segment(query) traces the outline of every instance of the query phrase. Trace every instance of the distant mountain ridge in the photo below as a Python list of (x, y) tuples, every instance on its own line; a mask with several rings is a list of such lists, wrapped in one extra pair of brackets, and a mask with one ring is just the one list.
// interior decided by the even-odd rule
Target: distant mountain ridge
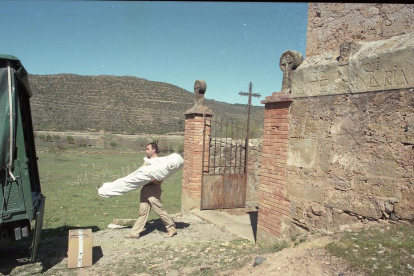
[[(34, 95), (31, 100), (34, 130), (65, 131), (106, 131), (114, 133), (135, 134), (157, 134), (180, 133), (184, 132), (184, 112), (194, 106), (194, 93), (168, 83), (151, 81), (131, 76), (85, 76), (70, 74), (60, 74), (56, 75), (29, 75), (29, 82)], [(247, 105), (232, 104), (206, 99), (205, 104), (217, 115), (224, 117), (245, 120), (247, 113)], [(264, 107), (252, 106), (252, 120), (263, 121), (264, 113)], [(208, 88), (205, 96), (208, 96)]]

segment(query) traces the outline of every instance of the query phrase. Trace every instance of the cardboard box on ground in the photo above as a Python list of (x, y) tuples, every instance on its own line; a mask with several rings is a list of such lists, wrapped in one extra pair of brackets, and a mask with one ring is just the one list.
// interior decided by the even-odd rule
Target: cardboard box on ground
[(91, 229), (75, 229), (73, 230), (69, 230), (68, 241), (68, 268), (74, 268), (92, 266), (92, 255), (93, 237)]

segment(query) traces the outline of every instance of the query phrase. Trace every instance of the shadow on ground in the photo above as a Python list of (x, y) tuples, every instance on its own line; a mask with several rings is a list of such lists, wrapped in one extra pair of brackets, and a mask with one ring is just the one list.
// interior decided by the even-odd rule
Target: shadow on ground
[[(146, 224), (145, 230), (142, 232), (140, 234), (141, 237), (151, 233), (152, 232), (156, 230), (158, 231), (167, 233), (167, 231), (164, 225), (160, 219), (156, 219), (154, 220), (148, 221)], [(190, 226), (190, 224), (181, 222), (175, 222), (176, 226), (176, 229), (184, 229)]]
[(256, 243), (257, 239), (257, 231), (258, 215), (258, 211), (249, 211), (251, 212), (247, 212), (247, 213), (249, 216), (251, 224), (254, 237), (254, 240)]
[[(68, 243), (68, 231), (74, 229), (92, 229), (93, 232), (99, 231), (99, 228), (95, 226), (83, 227), (78, 227), (68, 226), (63, 228), (61, 227), (54, 229), (43, 229), (40, 242), (36, 255), (35, 261), (36, 263), (40, 262), (42, 268), (41, 273), (44, 273), (67, 257)], [(27, 262), (21, 262), (20, 259), (30, 258), (32, 237), (30, 237), (24, 240), (11, 243), (11, 244), (0, 247), (0, 261), (1, 259), (0, 274), (8, 275), (17, 267), (27, 264)], [(100, 246), (93, 247), (93, 263), (96, 263), (103, 255)]]

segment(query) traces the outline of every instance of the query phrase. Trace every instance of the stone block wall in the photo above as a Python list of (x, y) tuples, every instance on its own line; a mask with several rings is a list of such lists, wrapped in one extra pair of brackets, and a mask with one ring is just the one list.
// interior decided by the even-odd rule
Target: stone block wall
[(339, 51), (338, 46), (344, 42), (366, 42), (387, 39), (395, 36), (414, 32), (414, 4), (379, 4), (357, 3), (309, 3), (308, 18), (307, 45), (306, 56), (320, 55), (332, 51)]
[(248, 165), (247, 176), (246, 199), (246, 206), (250, 207), (254, 207), (259, 206), (259, 189), (261, 169), (261, 163), (262, 155), (261, 157), (262, 145), (262, 139), (249, 139), (249, 152)]
[(292, 224), (305, 228), (332, 229), (361, 220), (398, 219), (414, 220), (414, 203), (411, 199), (414, 186), (414, 74), (414, 63), (412, 59), (414, 55), (414, 32), (378, 41), (341, 44), (340, 56), (334, 58), (324, 55), (313, 56), (304, 61), (293, 73), (291, 94), (292, 99), (288, 159), (288, 183), (286, 187), (291, 204)]
[[(262, 155), (262, 168), (259, 203), (258, 238), (266, 242), (275, 237), (285, 238), (304, 230), (318, 229), (333, 230), (361, 221), (396, 220), (414, 220), (414, 77), (414, 5), (311, 3), (309, 7), (309, 15), (306, 59), (297, 66), (285, 66), (282, 92), (276, 93), (262, 102), (266, 105)], [(278, 111), (283, 102), (290, 102), (287, 147), (277, 145), (286, 143), (286, 137), (278, 134), (282, 126), (276, 112), (273, 116), (274, 124), (267, 124), (272, 105)], [(273, 143), (266, 143), (268, 133), (273, 137)], [(280, 152), (285, 153), (286, 159), (280, 159)]]
[(293, 223), (303, 228), (332, 229), (361, 220), (395, 219), (414, 220), (414, 214), (414, 139), (414, 93), (412, 88), (394, 91), (300, 99), (294, 99), (291, 108), (290, 138), (287, 165), (287, 174), (288, 184), (286, 188), (290, 204), (290, 215)]

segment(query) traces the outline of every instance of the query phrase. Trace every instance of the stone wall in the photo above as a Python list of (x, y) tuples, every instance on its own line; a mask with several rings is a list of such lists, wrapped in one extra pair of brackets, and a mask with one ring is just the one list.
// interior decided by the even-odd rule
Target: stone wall
[(291, 204), (290, 211), (292, 222), (305, 228), (332, 229), (361, 220), (397, 219), (414, 220), (414, 171), (414, 96), (413, 89), (403, 89), (399, 91), (388, 91), (355, 95), (346, 95), (294, 100), (291, 107), (291, 126), (288, 158), (287, 193)]
[(323, 54), (327, 52), (335, 51), (339, 50), (338, 46), (342, 43), (351, 41), (356, 42), (366, 42), (387, 39), (391, 37), (408, 33), (414, 32), (414, 5), (410, 4), (378, 4), (356, 3), (309, 3), (308, 18), (307, 46), (306, 53), (307, 57)]
[[(287, 165), (287, 192), (290, 202), (291, 224), (305, 228), (332, 229), (361, 220), (397, 219), (414, 220), (414, 202), (412, 198), (414, 190), (414, 74), (414, 32), (377, 41), (367, 42), (347, 42), (338, 46), (337, 56), (334, 52), (309, 57), (292, 73), (291, 92), (292, 103), (290, 113), (290, 135)], [(398, 18), (406, 14), (405, 12), (400, 11)], [(374, 9), (377, 5), (367, 5)]]
[[(284, 73), (282, 91), (265, 98), (265, 120), (262, 153), (262, 168), (260, 186), (258, 230), (258, 241), (265, 243), (273, 237), (284, 238), (304, 230), (318, 229), (333, 230), (360, 221), (399, 220), (414, 220), (414, 29), (414, 5), (356, 4), (309, 4), (307, 59), (301, 63), (300, 54), (293, 51), (286, 51), (279, 62)], [(288, 117), (280, 117), (278, 112), (287, 113)]]
[(253, 207), (258, 206), (259, 196), (259, 190), (261, 167), (261, 163), (262, 155), (261, 157), (262, 143), (262, 139), (249, 139), (249, 152), (247, 181), (246, 196), (246, 206)]

